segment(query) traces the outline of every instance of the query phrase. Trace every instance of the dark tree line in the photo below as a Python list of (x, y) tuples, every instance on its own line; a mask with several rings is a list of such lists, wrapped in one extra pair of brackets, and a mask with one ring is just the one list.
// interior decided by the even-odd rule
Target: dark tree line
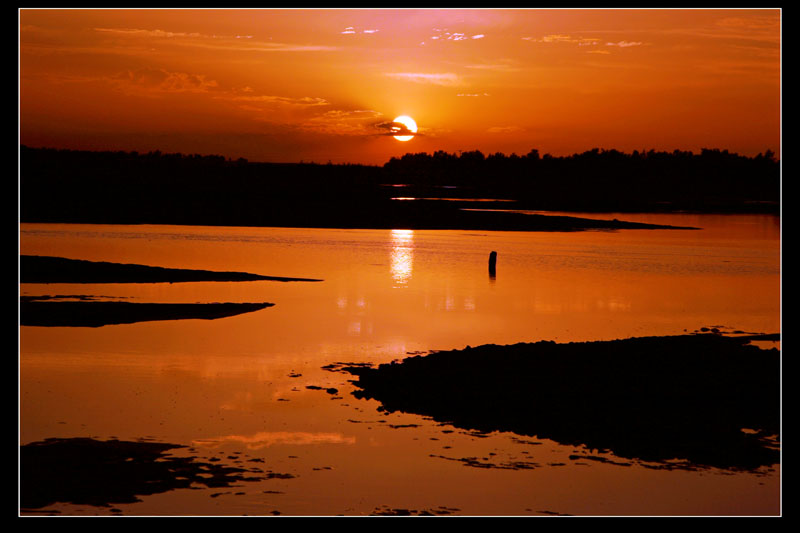
[(282, 225), (283, 221), (303, 226), (307, 221), (323, 223), (326, 213), (341, 209), (346, 213), (357, 211), (379, 181), (380, 168), (360, 165), (322, 165), (311, 163), (290, 164), (249, 162), (244, 159), (230, 160), (218, 155), (203, 156), (150, 152), (141, 154), (134, 152), (96, 152), (30, 148), (22, 146), (20, 158), (20, 219), (24, 222), (161, 223), (171, 224)]
[[(446, 219), (462, 216), (456, 202), (392, 202), (391, 196), (486, 198), (516, 199), (515, 208), (538, 209), (614, 211), (690, 209), (700, 211), (777, 211), (780, 200), (780, 164), (770, 151), (752, 158), (718, 150), (630, 153), (597, 149), (560, 158), (533, 150), (523, 156), (466, 151), (455, 155), (444, 152), (407, 154), (379, 166), (349, 164), (261, 163), (213, 155), (62, 150), (20, 147), (20, 221), (25, 222), (65, 222), (347, 227), (438, 226)], [(385, 186), (389, 184), (405, 184), (404, 190)]]
[(568, 156), (556, 157), (533, 150), (523, 156), (496, 153), (486, 156), (479, 151), (462, 152), (458, 155), (444, 152), (407, 154), (399, 158), (393, 158), (383, 166), (393, 180), (428, 187), (455, 185), (467, 188), (466, 192), (515, 199), (532, 208), (551, 209), (627, 210), (641, 209), (695, 209), (700, 211), (725, 208), (738, 210), (775, 209), (780, 199), (780, 164), (771, 150), (750, 158), (719, 149), (703, 149), (698, 155), (689, 151), (657, 152), (653, 150), (627, 154), (616, 150), (595, 149)]

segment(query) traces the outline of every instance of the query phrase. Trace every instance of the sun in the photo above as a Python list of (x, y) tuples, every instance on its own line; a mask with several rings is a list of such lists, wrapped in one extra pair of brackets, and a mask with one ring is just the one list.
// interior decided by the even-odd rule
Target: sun
[[(403, 115), (395, 118), (392, 122), (404, 125), (404, 130), (397, 126), (393, 126), (392, 131), (407, 131), (412, 133), (416, 133), (418, 129), (416, 123), (413, 118)], [(407, 141), (413, 138), (415, 135), (395, 135), (394, 138), (400, 141)]]

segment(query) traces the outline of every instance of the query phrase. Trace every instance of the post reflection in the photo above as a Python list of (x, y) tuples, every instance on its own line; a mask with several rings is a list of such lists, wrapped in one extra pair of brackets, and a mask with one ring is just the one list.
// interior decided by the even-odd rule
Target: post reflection
[(412, 277), (414, 244), (413, 240), (414, 234), (414, 230), (402, 230), (396, 229), (391, 231), (391, 273), (394, 287), (402, 287), (406, 286)]

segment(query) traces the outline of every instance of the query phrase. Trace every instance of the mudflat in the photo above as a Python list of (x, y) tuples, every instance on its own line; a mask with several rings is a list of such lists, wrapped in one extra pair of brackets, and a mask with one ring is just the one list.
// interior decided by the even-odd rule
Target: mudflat
[[(216, 319), (255, 311), (276, 305), (268, 302), (244, 303), (221, 302), (203, 303), (146, 303), (119, 301), (100, 301), (89, 295), (72, 295), (68, 296), (51, 295), (47, 296), (20, 296), (20, 326), (70, 327), (98, 327), (107, 325), (126, 324), (145, 321), (191, 319)], [(315, 279), (268, 276), (243, 272), (229, 272), (168, 268), (153, 266), (91, 261), (48, 256), (20, 255), (20, 282), (36, 284), (65, 283), (85, 284), (120, 283), (236, 282), (251, 281), (306, 282), (322, 281)]]
[(176, 320), (183, 319), (201, 319), (212, 320), (260, 310), (276, 305), (272, 303), (239, 303), (225, 302), (203, 303), (137, 303), (133, 302), (81, 300), (73, 301), (50, 301), (46, 299), (39, 300), (35, 297), (20, 297), (20, 326), (60, 327), (99, 327), (107, 325), (127, 324), (146, 321)]
[(142, 441), (99, 440), (91, 438), (53, 438), (20, 446), (20, 505), (22, 509), (37, 509), (59, 502), (107, 507), (113, 504), (140, 502), (139, 497), (166, 492), (175, 489), (202, 486), (210, 488), (228, 487), (243, 482), (264, 479), (267, 474), (263, 469), (253, 466), (221, 464), (217, 457), (206, 460), (190, 455), (182, 457), (170, 455), (170, 451), (188, 447), (177, 444)]
[(224, 272), (203, 270), (181, 269), (142, 265), (92, 261), (46, 256), (20, 255), (20, 283), (151, 283), (256, 281), (263, 280), (287, 282), (294, 281), (322, 281), (316, 279), (268, 276), (243, 272)]
[(775, 348), (765, 350), (748, 343), (754, 339), (775, 339), (778, 335), (729, 337), (713, 333), (560, 344), (550, 341), (502, 346), (490, 345), (437, 352), (375, 367), (352, 366), (341, 369), (356, 376), (354, 397), (379, 400), (380, 410), (405, 412), (428, 416), (441, 423), (479, 432), (502, 431), (552, 440), (565, 445), (583, 445), (592, 450), (600, 450), (656, 468), (717, 468), (735, 470), (754, 470), (779, 463), (780, 389), (780, 351)]

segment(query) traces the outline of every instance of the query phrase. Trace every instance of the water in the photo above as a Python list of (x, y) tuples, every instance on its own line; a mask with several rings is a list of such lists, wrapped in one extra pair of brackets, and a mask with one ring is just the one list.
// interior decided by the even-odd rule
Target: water
[[(478, 436), (413, 415), (380, 413), (377, 402), (353, 399), (349, 375), (322, 369), (336, 362), (389, 362), (415, 353), (479, 345), (551, 340), (562, 342), (679, 334), (707, 327), (765, 333), (780, 332), (780, 229), (777, 217), (749, 216), (610, 214), (604, 218), (700, 227), (698, 231), (658, 230), (559, 233), (23, 224), (20, 228), (20, 253), (92, 260), (323, 279), (320, 283), (274, 282), (78, 285), (74, 284), (20, 285), (20, 295), (94, 295), (145, 302), (274, 302), (275, 307), (219, 320), (179, 320), (90, 328), (20, 327), (20, 444), (55, 437), (142, 438), (191, 445), (203, 456), (240, 454), (273, 471), (292, 475), (224, 489), (180, 490), (141, 498), (139, 503), (114, 506), (126, 515), (364, 515), (394, 509), (459, 515), (759, 515), (780, 513), (780, 469), (755, 473), (660, 471), (637, 466), (624, 467), (569, 459), (575, 448), (506, 433)], [(111, 514), (108, 508), (59, 504), (47, 508), (65, 514)], [(497, 277), (489, 277), (487, 264), (490, 251), (498, 251)], [(461, 459), (475, 457), (497, 468), (474, 468)], [(500, 468), (515, 461), (537, 466), (529, 469)], [(338, 388), (337, 395), (306, 387)]]

